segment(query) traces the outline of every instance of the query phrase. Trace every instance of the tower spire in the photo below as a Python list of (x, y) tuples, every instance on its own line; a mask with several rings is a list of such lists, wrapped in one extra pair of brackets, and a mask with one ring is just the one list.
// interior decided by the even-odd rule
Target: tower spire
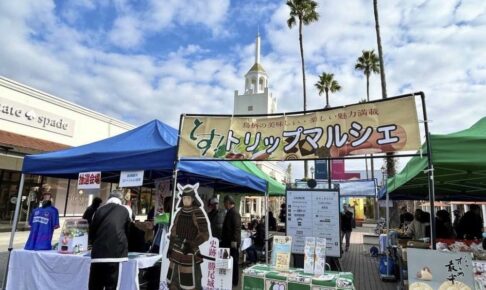
[(259, 64), (260, 62), (260, 41), (259, 26), (256, 39), (255, 52), (255, 64)]

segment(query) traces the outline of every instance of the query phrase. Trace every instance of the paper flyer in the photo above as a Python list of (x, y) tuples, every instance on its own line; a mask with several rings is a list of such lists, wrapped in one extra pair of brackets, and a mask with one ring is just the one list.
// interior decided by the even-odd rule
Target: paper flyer
[(317, 238), (316, 240), (315, 253), (315, 262), (314, 273), (317, 277), (318, 276), (324, 275), (326, 264), (326, 250), (327, 242), (326, 238)]
[(309, 274), (314, 274), (315, 258), (315, 253), (316, 241), (315, 237), (306, 237), (305, 239), (304, 260), (304, 273)]
[(277, 270), (284, 271), (288, 271), (290, 263), (290, 258), (292, 242), (292, 237), (288, 236), (274, 236), (272, 255), (272, 265), (276, 267)]

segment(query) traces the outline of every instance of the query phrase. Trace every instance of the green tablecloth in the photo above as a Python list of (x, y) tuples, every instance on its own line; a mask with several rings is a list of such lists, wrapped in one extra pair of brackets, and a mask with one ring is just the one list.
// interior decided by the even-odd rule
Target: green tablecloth
[(290, 269), (289, 272), (280, 272), (267, 265), (255, 265), (249, 268), (248, 268), (243, 271), (243, 290), (332, 290), (348, 290), (355, 289), (353, 274), (349, 272), (326, 272), (325, 277), (315, 277), (312, 275), (303, 273), (303, 269)]

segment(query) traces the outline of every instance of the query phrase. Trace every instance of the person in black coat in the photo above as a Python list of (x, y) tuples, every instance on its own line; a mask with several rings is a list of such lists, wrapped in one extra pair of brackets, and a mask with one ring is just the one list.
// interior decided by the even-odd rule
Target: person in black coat
[(352, 230), (353, 220), (353, 214), (349, 209), (349, 205), (345, 204), (343, 207), (344, 211), (341, 215), (341, 242), (345, 237), (345, 251), (349, 251), (350, 242), (350, 238)]
[(472, 204), (469, 211), (464, 214), (459, 223), (459, 231), (463, 236), (464, 239), (482, 239), (483, 223), (483, 219), (481, 216), (481, 210), (480, 205)]
[(269, 231), (277, 231), (277, 221), (275, 217), (274, 216), (272, 211), (269, 211), (269, 217), (268, 215), (269, 225)]
[(100, 206), (102, 202), (102, 199), (98, 197), (95, 197), (92, 202), (92, 203), (85, 211), (82, 217), (83, 219), (87, 220), (89, 225), (91, 224), (93, 217), (93, 216), (96, 211)]
[(224, 198), (224, 206), (227, 211), (223, 224), (222, 235), (221, 248), (230, 248), (230, 254), (233, 258), (233, 286), (237, 286), (239, 282), (239, 250), (241, 242), (241, 217), (239, 213), (235, 207), (235, 203), (234, 198), (227, 194)]
[(116, 190), (110, 193), (110, 197), (104, 206), (100, 207), (94, 215), (89, 231), (89, 236), (93, 243), (91, 254), (91, 266), (89, 280), (89, 290), (107, 289), (118, 289), (119, 265), (120, 262), (128, 261), (128, 229), (131, 222), (131, 213), (129, 209), (122, 204), (123, 200), (123, 192)]
[(443, 239), (451, 239), (455, 238), (455, 232), (453, 228), (449, 212), (445, 210), (439, 210), (436, 214), (436, 238)]

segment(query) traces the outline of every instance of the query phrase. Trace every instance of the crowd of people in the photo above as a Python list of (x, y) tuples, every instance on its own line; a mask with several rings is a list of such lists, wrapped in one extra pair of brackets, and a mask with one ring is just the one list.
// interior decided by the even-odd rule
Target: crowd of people
[[(437, 210), (435, 220), (436, 227), (435, 231), (437, 239), (465, 239), (470, 240), (483, 238), (483, 219), (481, 215), (481, 209), (479, 205), (471, 204), (467, 212), (462, 217), (457, 209), (453, 211), (454, 217), (454, 221), (452, 221), (450, 213), (446, 210)], [(414, 240), (420, 240), (426, 238), (430, 238), (430, 213), (424, 211), (420, 209), (416, 209), (413, 215), (407, 211), (406, 207), (401, 207), (400, 226), (404, 236), (408, 237)]]

